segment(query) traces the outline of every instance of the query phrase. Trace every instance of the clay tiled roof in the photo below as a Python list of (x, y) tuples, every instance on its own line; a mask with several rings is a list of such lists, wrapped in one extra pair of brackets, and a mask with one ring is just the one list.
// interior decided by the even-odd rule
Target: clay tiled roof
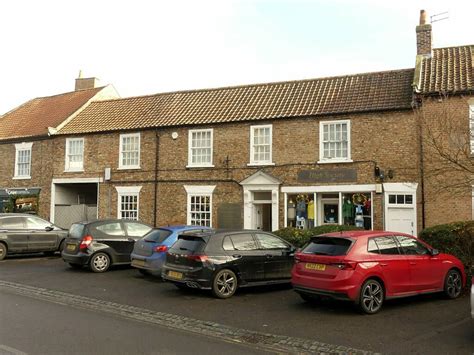
[(457, 93), (474, 92), (474, 73), (473, 69), (474, 55), (474, 45), (469, 46), (464, 46), (434, 49), (431, 57), (424, 57), (418, 65), (420, 72), (420, 76), (419, 81), (416, 86), (417, 92), (424, 94), (451, 93)]
[(98, 93), (103, 88), (95, 88), (93, 89), (83, 90), (47, 97), (35, 98), (8, 112), (0, 117), (0, 140), (38, 136), (45, 136), (48, 132), (48, 127), (56, 127), (79, 109)]
[(318, 79), (250, 85), (212, 89), (166, 93), (149, 96), (126, 98), (92, 103), (83, 111), (60, 130), (58, 134), (68, 134), (143, 128), (163, 126), (192, 125), (298, 117), (355, 112), (404, 109), (411, 108), (414, 69), (405, 69), (392, 71), (368, 73)]

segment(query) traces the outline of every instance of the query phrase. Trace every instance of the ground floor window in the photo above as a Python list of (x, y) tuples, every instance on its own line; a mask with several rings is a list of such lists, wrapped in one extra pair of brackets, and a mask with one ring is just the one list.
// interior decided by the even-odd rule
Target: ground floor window
[(139, 195), (141, 186), (131, 186), (129, 187), (116, 187), (118, 194), (117, 219), (139, 220)]
[(212, 227), (212, 194), (216, 186), (199, 186), (189, 185), (184, 187), (187, 193), (187, 224), (192, 225)]
[(295, 227), (301, 229), (306, 229), (322, 225), (351, 225), (363, 228), (368, 230), (372, 229), (372, 192), (368, 191), (366, 192), (318, 192), (310, 193), (306, 192), (286, 194), (286, 226)]

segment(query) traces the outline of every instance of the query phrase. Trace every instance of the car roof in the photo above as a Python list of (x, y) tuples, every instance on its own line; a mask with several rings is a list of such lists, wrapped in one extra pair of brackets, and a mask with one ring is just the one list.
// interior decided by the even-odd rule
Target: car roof
[(4, 217), (19, 216), (35, 216), (41, 218), (43, 218), (35, 214), (23, 213), (0, 213), (0, 217)]
[(412, 237), (411, 235), (404, 233), (388, 231), (376, 230), (354, 230), (352, 231), (344, 231), (336, 232), (321, 234), (320, 236), (340, 237), (359, 238), (364, 238), (378, 236), (391, 236), (395, 235), (408, 236)]
[(140, 223), (145, 225), (149, 225), (148, 224), (141, 221), (134, 220), (120, 219), (98, 219), (100, 220), (88, 221), (80, 221), (72, 223), (74, 224), (81, 224), (86, 225), (102, 223), (113, 222), (131, 222)]
[(202, 229), (209, 230), (212, 228), (204, 226), (188, 225), (169, 225), (167, 226), (160, 226), (155, 229), (163, 229), (175, 232), (190, 230)]

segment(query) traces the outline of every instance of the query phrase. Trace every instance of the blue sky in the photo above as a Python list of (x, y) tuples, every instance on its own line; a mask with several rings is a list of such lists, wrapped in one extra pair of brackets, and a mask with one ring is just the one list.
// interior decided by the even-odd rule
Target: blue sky
[(32, 98), (53, 95), (74, 90), (74, 79), (81, 69), (85, 77), (98, 77), (102, 84), (113, 84), (122, 97), (153, 94), (161, 92), (322, 77), (364, 72), (414, 67), (416, 53), (415, 28), (418, 23), (420, 9), (426, 9), (429, 15), (449, 11), (449, 19), (433, 23), (434, 47), (442, 47), (474, 43), (473, 17), (474, 1), (402, 0), (397, 2), (370, 0), (198, 0), (155, 1), (151, 0), (87, 0), (77, 1), (41, 0), (0, 1), (0, 26), (2, 55), (0, 61), (0, 115)]

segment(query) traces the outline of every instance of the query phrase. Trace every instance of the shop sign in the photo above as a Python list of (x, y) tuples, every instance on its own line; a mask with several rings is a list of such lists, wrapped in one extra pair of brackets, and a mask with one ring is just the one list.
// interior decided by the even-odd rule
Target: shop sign
[(353, 182), (357, 182), (357, 169), (322, 169), (320, 170), (303, 170), (298, 173), (298, 182), (307, 183), (330, 183)]

